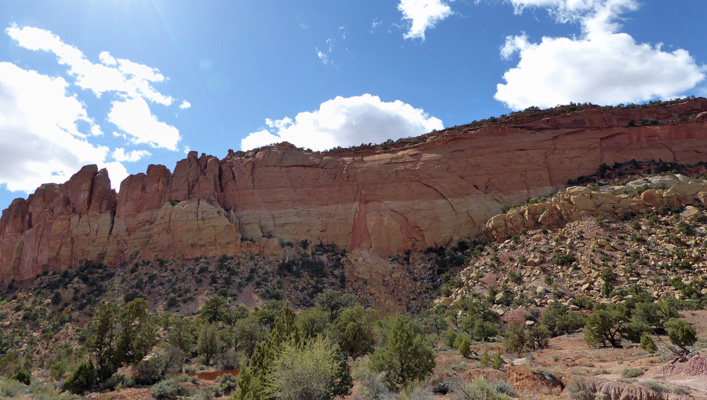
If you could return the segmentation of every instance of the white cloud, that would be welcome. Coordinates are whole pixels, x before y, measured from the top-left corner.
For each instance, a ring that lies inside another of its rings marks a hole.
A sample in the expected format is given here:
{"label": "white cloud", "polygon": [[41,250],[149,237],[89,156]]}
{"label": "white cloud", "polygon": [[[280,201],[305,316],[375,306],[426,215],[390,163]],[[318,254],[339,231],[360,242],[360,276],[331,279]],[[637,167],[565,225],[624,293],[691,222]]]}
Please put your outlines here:
{"label": "white cloud", "polygon": [[126,153],[125,149],[121,148],[116,148],[113,153],[112,156],[116,161],[121,162],[134,162],[151,155],[150,151],[144,150],[134,150]]}
{"label": "white cloud", "polygon": [[[14,25],[6,29],[6,33],[17,41],[19,45],[30,50],[51,52],[55,54],[59,63],[69,67],[69,75],[75,78],[76,85],[93,93],[99,98],[106,93],[113,93],[119,98],[111,102],[112,106],[109,120],[122,130],[136,143],[148,143],[152,146],[176,150],[176,144],[180,139],[179,131],[174,127],[159,121],[151,111],[147,102],[168,106],[172,104],[173,98],[163,94],[153,87],[153,83],[165,82],[166,78],[157,69],[125,59],[116,59],[105,50],[99,54],[100,65],[90,62],[80,50],[74,46],[63,43],[59,36],[42,29],[31,27],[18,28]],[[183,110],[191,105],[184,100],[179,107]],[[128,112],[137,112],[133,119]]]}
{"label": "white cloud", "polygon": [[176,151],[178,142],[180,138],[178,130],[174,127],[158,120],[150,111],[147,102],[141,98],[129,98],[122,101],[116,101],[112,103],[112,107],[108,115],[108,120],[114,124],[127,134],[129,139],[134,143],[146,143],[154,147],[159,147]]}
{"label": "white cloud", "polygon": [[188,109],[192,106],[191,105],[188,101],[184,100],[179,106],[179,107],[181,110]]}
{"label": "white cloud", "polygon": [[418,38],[425,41],[425,31],[433,27],[439,22],[453,14],[451,8],[442,0],[399,0],[398,9],[403,15],[403,19],[410,21],[410,26],[408,32],[404,34],[404,39],[413,39]]}
{"label": "white cloud", "polygon": [[498,84],[495,98],[513,109],[522,109],[531,106],[550,107],[571,102],[590,102],[598,104],[613,104],[673,98],[696,86],[705,76],[705,67],[698,64],[686,50],[679,49],[672,52],[663,51],[660,44],[655,46],[636,42],[629,34],[616,32],[621,27],[617,22],[622,12],[636,9],[637,3],[633,0],[511,0],[518,12],[530,6],[546,7],[561,21],[580,21],[582,28],[582,36],[578,38],[554,37],[543,37],[540,43],[532,43],[525,34],[517,36],[509,36],[500,50],[501,57],[507,60],[517,54],[519,58],[517,66],[507,71],[503,77],[506,83]]}
{"label": "white cloud", "polygon": [[[44,75],[8,62],[0,62],[0,184],[12,191],[31,191],[41,184],[50,182],[63,183],[84,165],[95,164],[108,170],[115,189],[128,174],[123,162],[135,161],[151,155],[146,149],[127,152],[121,147],[112,152],[104,145],[93,144],[89,141],[103,134],[103,130],[87,112],[82,96],[91,95],[111,105],[108,119],[121,130],[102,140],[127,141],[175,150],[180,137],[177,129],[157,119],[151,112],[147,102],[169,106],[174,99],[159,92],[152,84],[167,81],[159,70],[125,59],[117,59],[105,50],[98,55],[99,63],[91,63],[77,47],[63,43],[57,35],[43,29],[12,26],[4,30],[20,46],[30,50],[52,52],[57,58],[57,62],[68,67],[64,77]],[[179,108],[187,108],[189,103],[184,101]],[[87,91],[74,91],[78,87]],[[105,121],[105,115],[97,119]]]}
{"label": "white cloud", "polygon": [[325,53],[317,49],[317,56],[323,64],[328,65],[330,62],[329,56]]}
{"label": "white cloud", "polygon": [[107,163],[106,158],[109,151],[107,147],[93,145],[86,140],[87,135],[78,130],[77,124],[87,125],[89,131],[93,131],[95,126],[81,103],[72,95],[67,92],[68,82],[60,77],[50,77],[31,70],[24,70],[11,63],[0,61],[0,183],[4,183],[8,190],[30,192],[43,183],[66,181],[85,164],[94,164],[108,168],[115,188],[126,175],[125,168],[118,163]]}
{"label": "white cloud", "polygon": [[99,58],[103,64],[95,64],[89,61],[79,49],[74,46],[63,43],[60,38],[49,31],[32,27],[24,27],[20,28],[13,26],[6,29],[7,34],[17,41],[19,45],[30,50],[51,52],[56,55],[59,63],[69,67],[69,73],[76,78],[76,85],[84,89],[91,90],[99,97],[104,93],[109,91],[132,97],[143,97],[153,102],[164,105],[170,105],[173,100],[170,96],[163,95],[153,87],[152,83],[165,81],[164,76],[156,69],[124,59],[115,59],[108,52],[104,51],[99,54]]}
{"label": "white cloud", "polygon": [[442,121],[427,114],[422,110],[397,100],[393,102],[383,102],[379,97],[368,94],[346,98],[340,97],[322,103],[317,111],[309,112],[300,112],[294,119],[266,120],[267,128],[250,134],[241,141],[241,149],[246,150],[283,141],[289,142],[299,147],[323,150],[339,146],[345,147],[365,143],[379,143],[389,139],[396,139],[418,135],[443,128]]}

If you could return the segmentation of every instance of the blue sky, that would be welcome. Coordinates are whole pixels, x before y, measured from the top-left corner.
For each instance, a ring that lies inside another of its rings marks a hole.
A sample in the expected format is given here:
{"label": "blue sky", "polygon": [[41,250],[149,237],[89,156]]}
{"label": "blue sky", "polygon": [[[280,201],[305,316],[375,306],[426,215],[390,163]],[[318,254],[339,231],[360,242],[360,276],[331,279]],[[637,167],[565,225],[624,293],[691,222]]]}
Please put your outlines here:
{"label": "blue sky", "polygon": [[653,0],[328,0],[197,1],[170,0],[31,1],[9,0],[0,2],[0,208],[5,208],[15,197],[25,197],[43,182],[64,182],[83,165],[91,163],[108,169],[115,189],[126,175],[145,171],[148,164],[163,164],[170,168],[190,150],[224,157],[229,149],[242,150],[285,139],[301,147],[316,149],[396,139],[503,114],[530,106],[548,107],[573,101],[613,104],[707,94],[706,2],[702,0],[661,1]]}

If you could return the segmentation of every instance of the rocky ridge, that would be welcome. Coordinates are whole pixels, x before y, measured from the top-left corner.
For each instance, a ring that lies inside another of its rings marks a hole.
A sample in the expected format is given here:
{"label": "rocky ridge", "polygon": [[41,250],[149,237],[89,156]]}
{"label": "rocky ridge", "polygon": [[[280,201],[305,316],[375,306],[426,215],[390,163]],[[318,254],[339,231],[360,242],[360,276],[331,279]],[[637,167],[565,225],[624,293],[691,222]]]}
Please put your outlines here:
{"label": "rocky ridge", "polygon": [[45,271],[66,269],[89,261],[111,265],[142,260],[229,256],[245,253],[284,257],[282,244],[306,239],[382,255],[452,243],[479,234],[489,218],[500,210],[501,206],[553,191],[571,179],[594,172],[603,163],[658,159],[686,163],[703,161],[703,151],[707,151],[707,100],[700,98],[631,108],[603,108],[595,106],[569,106],[540,112],[533,110],[453,128],[375,148],[370,146],[319,153],[304,151],[286,143],[246,152],[230,152],[223,160],[191,151],[187,158],[178,162],[173,172],[161,165],[151,165],[145,173],[130,176],[121,183],[119,193],[113,191],[106,171],[86,165],[65,184],[44,184],[26,199],[16,199],[0,217],[0,281],[29,279]]}
{"label": "rocky ridge", "polygon": [[[546,201],[519,207],[489,219],[486,234],[500,240],[494,249],[471,261],[468,267],[459,274],[460,279],[452,284],[445,301],[457,302],[473,293],[494,294],[494,310],[501,314],[515,307],[529,305],[543,307],[553,302],[559,302],[578,310],[576,299],[585,296],[596,302],[623,302],[630,286],[639,285],[657,299],[673,298],[698,301],[707,294],[707,263],[703,250],[707,243],[706,181],[679,175],[665,175],[642,178],[620,185],[606,185],[599,187],[569,187]],[[601,291],[603,280],[600,273],[609,267],[616,275],[615,287],[623,288],[624,296],[607,297]]]}

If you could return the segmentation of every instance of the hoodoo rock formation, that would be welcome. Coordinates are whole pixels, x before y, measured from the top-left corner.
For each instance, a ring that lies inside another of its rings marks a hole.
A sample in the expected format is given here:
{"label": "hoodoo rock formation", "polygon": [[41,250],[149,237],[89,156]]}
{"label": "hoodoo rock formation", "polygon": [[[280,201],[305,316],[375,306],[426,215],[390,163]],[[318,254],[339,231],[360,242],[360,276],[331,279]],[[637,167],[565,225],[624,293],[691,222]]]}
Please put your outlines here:
{"label": "hoodoo rock formation", "polygon": [[662,160],[683,163],[707,162],[707,100],[701,98],[633,108],[603,108],[595,106],[569,106],[543,111],[525,111],[491,122],[487,121],[448,129],[395,143],[388,148],[341,149],[326,153],[310,153],[286,143],[246,152],[231,152],[223,159],[192,152],[170,172],[165,166],[151,165],[145,173],[130,176],[121,183],[119,192],[112,191],[106,171],[86,165],[65,184],[44,184],[26,199],[15,199],[0,219],[0,280],[26,280],[46,270],[63,270],[90,260],[111,265],[143,259],[231,255],[243,252],[259,252],[274,256],[282,255],[278,241],[332,242],[347,249],[363,249],[380,255],[444,244],[479,234],[490,217],[497,214],[503,204],[509,204],[549,192],[575,178],[595,172],[601,164],[637,160]]}

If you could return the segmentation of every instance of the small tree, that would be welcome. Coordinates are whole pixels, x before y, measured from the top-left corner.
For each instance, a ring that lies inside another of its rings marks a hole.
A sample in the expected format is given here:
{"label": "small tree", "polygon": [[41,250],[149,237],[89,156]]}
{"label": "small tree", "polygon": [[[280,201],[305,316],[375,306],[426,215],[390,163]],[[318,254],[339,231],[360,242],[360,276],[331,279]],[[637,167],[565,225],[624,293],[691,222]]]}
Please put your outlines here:
{"label": "small tree", "polygon": [[671,343],[677,346],[685,353],[690,352],[685,348],[692,345],[697,341],[696,330],[687,321],[677,318],[673,318],[668,321],[665,324]]}
{"label": "small tree", "polygon": [[471,339],[466,335],[458,336],[455,342],[455,346],[463,357],[468,358],[471,353]]}
{"label": "small tree", "polygon": [[584,329],[585,339],[590,346],[604,346],[608,342],[612,347],[621,348],[622,334],[625,332],[628,319],[624,305],[618,304],[612,304],[608,306],[600,304],[595,306],[593,315],[589,317]]}
{"label": "small tree", "polygon": [[138,363],[147,355],[156,342],[156,337],[154,324],[151,317],[148,304],[146,300],[142,298],[136,298],[127,304],[121,309],[119,321],[121,330],[117,341],[117,349],[120,355],[121,361],[132,364]]}
{"label": "small tree", "polygon": [[332,322],[336,320],[340,312],[347,308],[354,306],[356,303],[355,297],[348,293],[344,293],[329,289],[325,290],[317,296],[316,303],[321,309],[328,313],[330,322]]}
{"label": "small tree", "polygon": [[77,394],[83,394],[96,384],[97,378],[95,368],[91,362],[85,362],[80,365],[68,379],[62,384],[62,389]]}
{"label": "small tree", "polygon": [[217,295],[207,300],[200,310],[200,317],[209,323],[212,323],[224,321],[224,320],[229,312],[228,307],[228,303],[224,297]]}
{"label": "small tree", "polygon": [[221,352],[223,345],[221,337],[215,324],[210,324],[206,323],[202,326],[197,343],[197,350],[198,354],[204,357],[204,363],[208,365],[211,364],[213,357]]}
{"label": "small tree", "polygon": [[512,353],[519,354],[525,350],[527,346],[527,339],[524,332],[522,327],[518,323],[512,322],[508,324],[508,325],[504,334],[504,344],[508,353]]}
{"label": "small tree", "polygon": [[559,336],[559,335],[572,333],[582,328],[586,324],[586,319],[584,315],[578,312],[570,310],[569,306],[556,302],[550,304],[546,310],[543,313],[540,320],[541,324],[547,327],[552,336]]}
{"label": "small tree", "polygon": [[657,351],[657,347],[652,339],[649,335],[645,334],[641,337],[640,347],[647,352],[652,354],[656,352]]}
{"label": "small tree", "polygon": [[[97,371],[93,372],[101,381],[109,378],[120,365],[121,358],[117,348],[118,330],[118,320],[119,308],[113,303],[107,302],[102,305],[93,321],[93,333],[86,342],[86,346],[95,358]],[[93,363],[90,368],[93,369]]]}
{"label": "small tree", "polygon": [[433,350],[428,345],[419,323],[404,315],[398,315],[388,320],[383,332],[381,344],[371,357],[371,368],[377,372],[385,372],[385,379],[388,386],[392,389],[397,390],[403,386],[413,382],[422,380],[430,374],[435,366]]}
{"label": "small tree", "polygon": [[527,329],[526,336],[528,343],[529,348],[533,350],[540,349],[547,347],[549,342],[550,332],[548,328],[543,324],[537,324],[537,323]]}
{"label": "small tree", "polygon": [[347,308],[341,312],[334,325],[334,335],[342,350],[346,355],[355,358],[373,351],[376,341],[373,326],[376,316],[375,310],[358,305],[351,308]]}

